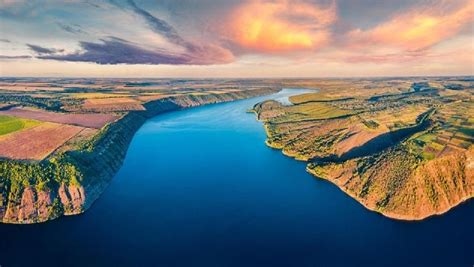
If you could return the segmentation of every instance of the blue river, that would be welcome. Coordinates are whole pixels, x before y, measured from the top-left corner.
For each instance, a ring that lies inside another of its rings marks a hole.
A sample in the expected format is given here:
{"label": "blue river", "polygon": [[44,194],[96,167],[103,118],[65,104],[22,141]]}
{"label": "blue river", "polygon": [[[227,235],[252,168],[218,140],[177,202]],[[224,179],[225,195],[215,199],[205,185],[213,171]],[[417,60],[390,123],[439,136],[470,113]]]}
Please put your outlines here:
{"label": "blue river", "polygon": [[396,221],[367,210],[330,183],[313,177],[305,172],[305,164],[287,157],[265,145],[265,133],[262,126],[248,110],[256,103],[266,99],[280,99],[300,91],[284,90],[278,94],[227,103],[211,105],[160,115],[147,121],[134,136],[123,166],[104,193],[87,212],[78,216],[64,217],[47,223],[32,225],[0,225],[0,266],[207,266],[427,266],[472,267],[474,263],[474,206],[472,201],[459,206],[444,215],[417,222]]}

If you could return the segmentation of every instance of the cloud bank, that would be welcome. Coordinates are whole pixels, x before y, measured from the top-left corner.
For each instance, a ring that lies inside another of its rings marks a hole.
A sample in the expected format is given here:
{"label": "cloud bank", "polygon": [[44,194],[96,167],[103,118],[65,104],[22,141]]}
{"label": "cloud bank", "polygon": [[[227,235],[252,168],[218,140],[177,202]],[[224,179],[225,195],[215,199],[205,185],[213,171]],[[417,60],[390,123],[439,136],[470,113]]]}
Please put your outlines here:
{"label": "cloud bank", "polygon": [[93,62],[99,64],[165,64],[178,65],[189,64],[200,65],[224,63],[229,59],[224,53],[219,52],[212,54],[205,50],[201,51],[195,50],[190,54],[172,54],[168,51],[161,51],[156,49],[152,50],[148,50],[137,45],[120,39],[112,38],[108,40],[103,40],[99,43],[87,42],[81,42],[80,44],[82,51],[80,52],[62,55],[57,55],[53,53],[42,53],[47,55],[41,55],[37,58],[64,61],[87,62]]}
{"label": "cloud bank", "polygon": [[223,0],[218,2],[210,0],[153,1],[137,0],[60,1],[56,0],[0,0],[0,22],[4,31],[0,44],[1,58],[13,62],[16,58],[24,62],[30,58],[46,62],[88,62],[100,65],[187,65],[198,66],[227,64],[233,66],[237,64],[257,66],[293,65],[342,66],[359,71],[358,67],[389,65],[391,70],[398,68],[417,68],[421,65],[438,66],[453,64],[454,58],[460,62],[456,70],[462,69],[466,72],[473,72],[472,45],[474,41],[474,2],[470,0],[416,0],[384,1],[362,0]]}
{"label": "cloud bank", "polygon": [[[188,41],[184,38],[180,36],[176,29],[164,20],[153,15],[140,7],[133,0],[128,0],[124,4],[120,5],[112,1],[112,5],[123,9],[140,18],[145,22],[147,27],[156,35],[155,38],[161,38],[177,47],[176,51],[180,48],[181,52],[173,51],[168,49],[131,41],[116,37],[111,37],[103,38],[93,42],[89,41],[79,41],[80,50],[70,53],[61,53],[65,49],[51,49],[33,44],[26,44],[30,49],[39,55],[36,58],[63,61],[86,62],[91,62],[99,64],[144,64],[199,65],[220,64],[229,63],[234,60],[234,56],[232,52],[216,44],[193,41]],[[82,29],[61,23],[57,25],[66,32],[76,34],[81,33],[85,33]]]}

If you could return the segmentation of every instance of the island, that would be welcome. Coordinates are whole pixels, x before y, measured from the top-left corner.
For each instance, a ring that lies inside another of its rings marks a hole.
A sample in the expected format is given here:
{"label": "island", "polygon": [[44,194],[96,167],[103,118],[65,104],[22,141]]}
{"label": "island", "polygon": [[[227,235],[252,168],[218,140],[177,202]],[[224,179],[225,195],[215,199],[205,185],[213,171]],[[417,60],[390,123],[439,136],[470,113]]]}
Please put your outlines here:
{"label": "island", "polygon": [[291,97],[289,106],[277,101],[266,101],[256,104],[253,109],[259,120],[263,121],[268,138],[266,142],[269,147],[282,150],[285,155],[307,162],[307,171],[316,177],[329,181],[367,208],[391,218],[403,220],[420,220],[436,214],[441,214],[474,196],[474,80],[470,77],[434,77],[430,78],[398,78],[348,79],[294,81],[285,82],[284,87],[318,88],[315,92]]}
{"label": "island", "polygon": [[0,221],[4,223],[15,223],[22,224],[43,222],[65,215],[72,215],[81,213],[88,209],[104,190],[121,166],[132,138],[136,132],[147,119],[163,113],[201,105],[224,102],[270,94],[279,91],[272,81],[263,83],[250,80],[153,80],[149,81],[124,79],[64,79],[30,78],[0,78]]}

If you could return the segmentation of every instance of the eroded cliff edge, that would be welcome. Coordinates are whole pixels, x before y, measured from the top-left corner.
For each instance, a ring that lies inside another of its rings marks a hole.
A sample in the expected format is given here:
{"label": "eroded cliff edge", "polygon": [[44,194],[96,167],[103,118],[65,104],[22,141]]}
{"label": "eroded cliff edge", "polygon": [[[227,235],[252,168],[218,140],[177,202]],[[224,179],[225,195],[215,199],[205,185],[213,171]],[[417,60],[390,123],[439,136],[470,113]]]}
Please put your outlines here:
{"label": "eroded cliff edge", "polygon": [[147,119],[163,113],[201,105],[231,101],[276,93],[278,89],[263,88],[234,92],[230,92],[219,94],[175,96],[145,103],[145,111],[131,111],[117,121],[104,127],[93,139],[82,145],[81,149],[60,153],[40,162],[35,162],[0,160],[0,217],[2,223],[37,223],[57,218],[63,215],[79,214],[87,210],[100,195],[121,166],[128,147],[135,133]]}
{"label": "eroded cliff edge", "polygon": [[342,98],[331,100],[324,99],[318,94],[308,94],[290,98],[294,104],[289,106],[270,100],[255,105],[254,110],[259,120],[263,121],[267,136],[266,145],[276,149],[281,149],[285,155],[308,162],[307,171],[313,175],[331,182],[367,208],[391,218],[403,220],[421,220],[433,215],[441,214],[474,196],[474,132],[472,112],[474,105],[472,98],[453,95],[446,96],[446,92],[441,89],[431,89],[427,91],[405,93],[383,97]]}

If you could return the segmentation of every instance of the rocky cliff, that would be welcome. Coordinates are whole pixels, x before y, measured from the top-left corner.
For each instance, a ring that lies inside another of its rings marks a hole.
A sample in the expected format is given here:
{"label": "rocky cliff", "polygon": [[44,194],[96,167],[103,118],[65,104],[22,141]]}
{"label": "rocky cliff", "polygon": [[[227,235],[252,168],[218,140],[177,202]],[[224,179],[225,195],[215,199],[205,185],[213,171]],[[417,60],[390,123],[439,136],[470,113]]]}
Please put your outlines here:
{"label": "rocky cliff", "polygon": [[443,92],[437,95],[430,89],[430,94],[406,93],[381,97],[321,101],[318,94],[303,95],[306,100],[286,106],[271,100],[253,106],[259,120],[263,121],[267,135],[266,143],[271,147],[282,150],[283,154],[308,163],[307,171],[317,177],[331,182],[368,209],[378,212],[387,217],[404,220],[419,220],[445,212],[459,204],[474,197],[474,138],[472,110],[474,102],[469,98],[458,96],[451,98],[443,96]]}
{"label": "rocky cliff", "polygon": [[201,105],[224,102],[253,97],[274,93],[279,90],[266,88],[217,94],[199,95],[187,95],[171,97],[149,102],[144,105],[146,110],[129,112],[119,120],[106,126],[91,140],[86,143],[78,150],[69,151],[55,155],[42,162],[25,162],[6,160],[0,160],[0,218],[3,223],[35,223],[42,222],[62,216],[83,213],[98,198],[121,166],[128,147],[135,133],[147,119],[163,113]]}
{"label": "rocky cliff", "polygon": [[403,143],[395,147],[381,152],[375,155],[346,161],[342,163],[333,163],[321,165],[310,163],[307,168],[308,172],[320,178],[328,180],[369,209],[380,213],[391,218],[405,220],[420,220],[433,215],[444,213],[464,201],[474,196],[474,146],[463,152],[458,152],[442,157],[427,161],[421,159],[407,149],[407,145]]}

